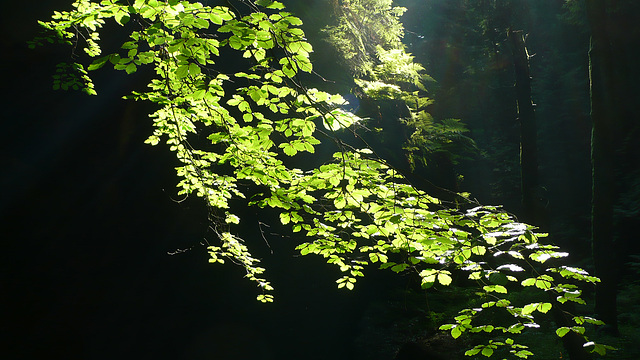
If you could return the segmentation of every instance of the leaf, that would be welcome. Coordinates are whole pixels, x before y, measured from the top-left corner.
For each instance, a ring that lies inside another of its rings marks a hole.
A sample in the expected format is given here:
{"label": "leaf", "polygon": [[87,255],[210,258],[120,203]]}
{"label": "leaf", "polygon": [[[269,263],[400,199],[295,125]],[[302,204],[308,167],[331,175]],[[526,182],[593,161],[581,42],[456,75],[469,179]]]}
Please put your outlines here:
{"label": "leaf", "polygon": [[267,5],[266,8],[280,10],[285,8],[285,6],[281,3],[277,1],[271,1],[271,4]]}
{"label": "leaf", "polygon": [[397,273],[399,273],[403,271],[410,266],[408,264],[400,263],[401,264],[397,264],[391,267],[391,270]]}
{"label": "leaf", "polygon": [[345,196],[340,196],[334,200],[334,204],[337,209],[343,209],[346,205],[347,203],[345,198],[343,197]]}
{"label": "leaf", "polygon": [[289,143],[285,143],[280,145],[282,148],[284,153],[289,156],[292,156],[296,155],[297,151],[293,145]]}
{"label": "leaf", "polygon": [[552,284],[553,278],[547,275],[541,275],[536,279],[535,286],[539,288],[544,290],[548,290],[552,288],[553,286]]}
{"label": "leaf", "polygon": [[521,350],[516,352],[515,351],[514,355],[519,358],[526,359],[530,356],[532,356],[535,354],[528,350]]}
{"label": "leaf", "polygon": [[186,64],[179,66],[176,71],[176,75],[178,79],[182,79],[186,77],[187,77],[189,70],[189,66]]}
{"label": "leaf", "polygon": [[451,284],[452,280],[451,276],[443,272],[440,272],[437,277],[439,283],[443,285],[447,286]]}
{"label": "leaf", "polygon": [[228,223],[239,224],[240,222],[240,218],[237,216],[233,214],[227,213],[226,216],[225,222]]}
{"label": "leaf", "polygon": [[202,100],[204,97],[206,93],[206,90],[202,89],[198,90],[197,90],[191,94],[190,98],[197,101],[198,100]]}
{"label": "leaf", "polygon": [[101,57],[97,59],[96,59],[89,65],[87,69],[90,71],[96,70],[102,68],[110,59],[112,55],[106,55],[108,56]]}
{"label": "leaf", "polygon": [[522,312],[523,315],[527,315],[533,313],[531,312],[535,311],[539,304],[540,303],[532,303],[523,307]]}
{"label": "leaf", "polygon": [[508,282],[507,276],[503,274],[498,272],[494,272],[489,275],[489,281],[494,284],[499,285],[506,285]]}
{"label": "leaf", "polygon": [[288,224],[290,221],[291,220],[290,213],[281,213],[280,216],[281,223],[284,225]]}
{"label": "leaf", "polygon": [[518,334],[522,333],[522,329],[523,331],[525,327],[523,324],[519,323],[509,326],[505,331],[514,334]]}
{"label": "leaf", "polygon": [[240,50],[244,48],[244,46],[242,40],[237,36],[234,35],[230,37],[228,42],[230,47],[236,50]]}
{"label": "leaf", "polygon": [[506,288],[504,286],[500,285],[486,285],[488,286],[484,286],[483,289],[488,292],[493,292],[502,293],[506,294],[508,292]]}
{"label": "leaf", "polygon": [[199,66],[197,64],[193,63],[191,63],[190,65],[189,63],[188,71],[191,76],[195,76],[199,74],[200,74],[201,71]]}
{"label": "leaf", "polygon": [[542,303],[538,306],[537,310],[542,313],[546,313],[552,308],[552,304],[550,303]]}
{"label": "leaf", "polygon": [[348,282],[347,281],[346,286],[348,290],[353,290],[354,288],[354,284],[352,282]]}
{"label": "leaf", "polygon": [[143,7],[141,10],[140,15],[145,18],[147,18],[153,20],[157,12],[158,11],[154,8],[149,6],[150,7]]}
{"label": "leaf", "polygon": [[205,20],[207,19],[200,18],[196,18],[194,24],[196,28],[203,29],[207,29],[209,26],[209,21]]}
{"label": "leaf", "polygon": [[494,352],[493,348],[489,346],[485,346],[487,347],[484,347],[481,353],[483,355],[487,357],[491,357]]}
{"label": "leaf", "polygon": [[263,7],[267,7],[271,5],[275,1],[271,0],[258,0],[254,2],[257,3],[255,4]]}
{"label": "leaf", "polygon": [[456,326],[451,329],[451,336],[455,339],[456,339],[461,336],[462,332],[459,326]]}
{"label": "leaf", "polygon": [[114,18],[118,24],[122,25],[123,26],[127,23],[128,23],[130,19],[130,15],[127,12],[120,10],[114,15]]}
{"label": "leaf", "polygon": [[558,328],[556,331],[557,336],[561,338],[565,336],[566,334],[570,332],[570,329],[567,327],[560,327],[562,328]]}
{"label": "leaf", "polygon": [[480,353],[481,349],[480,347],[475,347],[475,348],[468,350],[465,353],[466,356],[472,356],[477,354]]}
{"label": "leaf", "polygon": [[135,64],[135,63],[132,62],[126,66],[125,70],[127,74],[131,74],[135,72],[136,72],[137,68]]}
{"label": "leaf", "polygon": [[475,246],[470,250],[476,255],[480,255],[480,256],[485,254],[486,252],[486,248],[483,246]]}
{"label": "leaf", "polygon": [[[287,44],[288,50],[294,53],[307,54],[312,52],[312,46],[308,43],[304,41],[297,41]],[[323,100],[318,100],[321,101]]]}
{"label": "leaf", "polygon": [[213,23],[217,25],[222,25],[223,21],[222,17],[221,16],[213,12],[209,14],[209,18],[211,21]]}

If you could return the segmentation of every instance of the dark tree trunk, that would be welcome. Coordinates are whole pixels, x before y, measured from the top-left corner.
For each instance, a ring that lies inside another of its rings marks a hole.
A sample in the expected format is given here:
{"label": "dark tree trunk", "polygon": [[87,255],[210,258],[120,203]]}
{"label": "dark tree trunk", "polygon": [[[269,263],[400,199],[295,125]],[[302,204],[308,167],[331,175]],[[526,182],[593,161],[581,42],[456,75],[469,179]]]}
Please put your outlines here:
{"label": "dark tree trunk", "polygon": [[615,253],[613,217],[613,206],[615,198],[614,166],[616,162],[614,140],[614,130],[618,120],[615,96],[616,89],[614,77],[614,68],[610,40],[607,30],[607,6],[605,0],[586,0],[588,18],[591,32],[591,44],[589,54],[592,130],[591,148],[592,170],[592,245],[595,273],[602,280],[596,287],[595,310],[600,319],[604,321],[611,332],[617,333],[617,311],[616,300],[618,269]]}
{"label": "dark tree trunk", "polygon": [[[540,189],[538,179],[537,136],[537,131],[534,107],[532,100],[531,79],[529,68],[529,57],[522,31],[510,31],[508,35],[513,55],[514,67],[515,68],[517,108],[520,125],[520,150],[521,188],[523,212],[523,220],[538,226],[545,226],[543,219],[545,210],[540,199]],[[583,346],[584,340],[578,333],[570,332],[562,338],[563,344],[570,360],[586,360],[592,358]],[[560,304],[553,298],[553,309],[552,316],[558,326],[570,327],[575,325],[568,315],[572,312],[570,308],[571,304]]]}
{"label": "dark tree trunk", "polygon": [[541,222],[543,218],[542,213],[543,209],[538,200],[538,169],[537,146],[537,131],[534,107],[531,94],[531,79],[529,67],[529,56],[526,48],[524,35],[522,31],[509,31],[508,35],[512,52],[515,71],[515,85],[518,117],[520,125],[520,157],[521,179],[521,190],[523,213],[523,221],[542,226]]}

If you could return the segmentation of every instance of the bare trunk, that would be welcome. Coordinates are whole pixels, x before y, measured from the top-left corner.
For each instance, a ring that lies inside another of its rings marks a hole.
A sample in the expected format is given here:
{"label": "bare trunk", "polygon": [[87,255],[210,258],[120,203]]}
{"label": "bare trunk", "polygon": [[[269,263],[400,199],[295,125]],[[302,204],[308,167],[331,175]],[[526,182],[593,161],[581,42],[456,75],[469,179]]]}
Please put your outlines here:
{"label": "bare trunk", "polygon": [[613,206],[615,199],[614,165],[616,161],[614,142],[614,130],[618,120],[615,98],[616,87],[614,78],[613,61],[610,39],[607,30],[607,6],[605,0],[586,0],[587,10],[591,33],[591,44],[589,54],[589,60],[591,103],[591,115],[593,126],[591,144],[592,174],[592,245],[595,273],[602,281],[596,286],[595,311],[612,333],[617,333],[617,311],[616,300],[618,269],[615,252],[613,217]]}
{"label": "bare trunk", "polygon": [[520,125],[520,157],[521,179],[521,189],[523,212],[523,220],[538,226],[542,226],[541,222],[543,218],[541,209],[537,196],[539,186],[538,181],[537,132],[535,113],[531,93],[531,79],[529,67],[529,56],[526,48],[524,35],[522,31],[509,31],[508,35],[512,50],[515,72],[515,85],[518,117]]}

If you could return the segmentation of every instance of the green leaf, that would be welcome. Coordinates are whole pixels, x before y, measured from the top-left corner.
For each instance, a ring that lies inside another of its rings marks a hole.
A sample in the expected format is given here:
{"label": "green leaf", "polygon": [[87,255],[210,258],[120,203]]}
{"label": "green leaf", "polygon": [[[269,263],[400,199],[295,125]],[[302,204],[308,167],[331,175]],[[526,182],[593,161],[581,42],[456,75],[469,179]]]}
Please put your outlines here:
{"label": "green leaf", "polygon": [[459,326],[456,326],[451,329],[451,336],[455,339],[456,339],[461,336],[462,332]]}
{"label": "green leaf", "polygon": [[288,224],[290,221],[291,220],[290,213],[281,213],[280,216],[281,223],[284,225]]}
{"label": "green leaf", "polygon": [[494,272],[489,275],[489,281],[494,284],[503,286],[507,284],[508,280],[506,275],[499,272]]}
{"label": "green leaf", "polygon": [[532,356],[535,354],[528,350],[520,350],[512,353],[517,357],[522,359],[526,359],[530,356]]}
{"label": "green leaf", "polygon": [[118,10],[114,16],[114,20],[115,19],[117,23],[123,26],[127,23],[128,23],[130,19],[130,15],[126,12],[122,10]]}
{"label": "green leaf", "polygon": [[226,216],[225,222],[228,223],[239,224],[240,220],[241,219],[237,216],[233,214],[227,213]]}
{"label": "green leaf", "polygon": [[540,303],[537,309],[539,312],[543,313],[547,313],[552,308],[552,304],[550,303]]}
{"label": "green leaf", "polygon": [[119,54],[113,54],[109,57],[109,61],[114,65],[116,65],[120,63],[121,58]]}
{"label": "green leaf", "polygon": [[487,292],[493,292],[502,293],[506,294],[508,292],[506,288],[504,286],[500,285],[488,285],[483,287],[483,289]]}
{"label": "green leaf", "polygon": [[489,357],[493,355],[494,351],[492,347],[488,346],[487,346],[483,348],[481,354],[487,357]]}
{"label": "green leaf", "polygon": [[280,145],[282,148],[285,154],[289,156],[293,156],[296,155],[297,151],[293,145],[289,143],[285,143]]}
{"label": "green leaf", "polygon": [[553,278],[547,275],[541,275],[536,279],[535,286],[543,290],[548,290],[552,288],[553,286],[552,284]]}
{"label": "green leaf", "polygon": [[280,10],[285,8],[285,6],[281,3],[277,1],[269,0],[259,0],[255,3],[266,8]]}
{"label": "green leaf", "polygon": [[486,252],[486,248],[483,246],[475,246],[470,250],[476,255],[480,255],[480,256],[485,254]]}
{"label": "green leaf", "polygon": [[525,328],[524,324],[518,323],[510,326],[505,331],[513,334],[520,334]]}
{"label": "green leaf", "polygon": [[199,66],[197,64],[193,63],[190,63],[188,67],[188,71],[191,76],[195,76],[199,74],[200,74],[201,71]]}
{"label": "green leaf", "polygon": [[206,93],[206,90],[202,89],[198,90],[197,90],[191,94],[190,98],[197,101],[198,100],[202,100],[204,97]]}
{"label": "green leaf", "polygon": [[184,64],[184,65],[179,66],[176,71],[176,75],[178,79],[182,79],[187,77],[189,72],[189,66],[188,64]]}
{"label": "green leaf", "polygon": [[135,72],[136,72],[137,68],[135,64],[135,63],[132,62],[126,66],[125,70],[127,74],[131,74]]}
{"label": "green leaf", "polygon": [[346,288],[349,290],[353,290],[354,288],[354,284],[351,282],[347,282],[346,284]]}
{"label": "green leaf", "polygon": [[196,28],[203,29],[207,29],[209,26],[209,21],[205,20],[207,19],[200,18],[196,18],[194,24]]}
{"label": "green leaf", "polygon": [[558,328],[556,331],[557,336],[561,338],[565,336],[566,334],[570,332],[570,329],[567,327],[560,327],[562,328]]}
{"label": "green leaf", "polygon": [[144,6],[139,13],[143,18],[147,18],[153,20],[155,20],[155,16],[158,12],[154,7],[148,6]]}
{"label": "green leaf", "polygon": [[522,312],[523,315],[531,314],[534,310],[535,311],[539,304],[540,303],[531,303],[533,304],[529,304],[523,307]]}
{"label": "green leaf", "polygon": [[408,264],[400,263],[401,264],[397,264],[391,267],[391,270],[397,273],[401,272],[408,268],[409,266]]}
{"label": "green leaf", "polygon": [[440,272],[437,277],[439,283],[446,286],[451,284],[452,280],[451,276],[443,272]]}
{"label": "green leaf", "polygon": [[472,356],[477,354],[480,353],[481,349],[480,347],[475,347],[475,348],[468,350],[465,353],[466,356]]}
{"label": "green leaf", "polygon": [[106,55],[108,56],[101,57],[96,59],[89,65],[87,69],[90,71],[96,70],[102,68],[110,59],[112,55]]}

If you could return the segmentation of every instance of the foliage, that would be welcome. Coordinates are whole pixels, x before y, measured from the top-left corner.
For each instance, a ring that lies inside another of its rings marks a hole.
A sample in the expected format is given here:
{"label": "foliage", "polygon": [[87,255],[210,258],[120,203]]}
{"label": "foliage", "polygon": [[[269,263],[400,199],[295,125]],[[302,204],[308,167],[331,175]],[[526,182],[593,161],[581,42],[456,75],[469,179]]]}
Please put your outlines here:
{"label": "foliage", "polygon": [[339,54],[339,58],[346,63],[351,72],[358,77],[364,77],[371,76],[376,63],[375,58],[379,49],[386,50],[398,49],[402,47],[401,41],[404,31],[399,18],[407,9],[402,7],[394,7],[391,0],[342,0],[334,2],[334,10],[337,24],[325,27],[327,39],[336,49]]}
{"label": "foliage", "polygon": [[[250,8],[245,16],[235,9],[223,6],[209,7],[196,2],[172,0],[137,0],[132,4],[116,0],[96,2],[77,0],[72,11],[55,13],[51,21],[40,23],[52,33],[45,41],[60,39],[82,48],[93,59],[86,69],[94,71],[108,64],[131,75],[145,66],[152,67],[155,74],[146,91],[132,93],[128,98],[149,101],[159,108],[150,115],[156,128],[146,142],[152,145],[166,143],[182,165],[177,168],[179,194],[194,195],[206,201],[219,245],[209,247],[210,262],[223,263],[226,259],[245,268],[247,277],[262,289],[258,301],[273,302],[272,285],[265,279],[258,259],[252,255],[248,244],[236,234],[241,220],[230,201],[243,198],[251,204],[278,212],[281,222],[307,240],[296,247],[302,255],[319,254],[343,273],[337,282],[339,288],[353,289],[366,267],[374,264],[397,273],[410,272],[420,277],[423,289],[472,280],[482,306],[462,309],[453,323],[441,326],[456,339],[465,333],[490,333],[490,342],[470,349],[466,354],[491,356],[498,348],[505,348],[517,358],[526,358],[532,353],[513,339],[528,328],[537,327],[537,318],[557,305],[540,301],[517,303],[508,299],[509,293],[528,287],[552,295],[558,303],[583,303],[577,282],[594,283],[598,280],[579,268],[545,266],[546,261],[567,256],[554,246],[541,244],[532,226],[520,223],[498,207],[476,206],[470,209],[450,208],[437,199],[412,186],[405,177],[366,148],[359,149],[338,139],[332,133],[361,120],[338,107],[344,103],[342,97],[302,86],[298,74],[313,71],[309,56],[312,46],[305,41],[300,19],[285,11],[283,4],[272,0],[244,1]],[[289,158],[303,152],[314,153],[321,135],[337,142],[340,150],[318,168],[300,169],[289,166]],[[129,29],[129,38],[117,51],[103,56],[99,34],[108,19]],[[574,326],[556,330],[561,337],[572,331],[583,335],[585,323],[599,323],[590,317],[573,316]],[[60,89],[84,83],[84,91],[95,95],[90,79],[82,72],[82,81],[60,76]],[[232,57],[246,68],[242,71],[225,74],[219,65],[224,51],[225,61]],[[604,345],[585,343],[598,353],[605,350]],[[507,317],[495,317],[487,313],[504,313]],[[198,134],[210,142],[199,144]],[[85,69],[79,64],[72,64],[71,69]],[[507,319],[503,324],[492,319]]]}
{"label": "foliage", "polygon": [[[475,151],[475,145],[472,139],[463,134],[468,131],[459,120],[449,119],[442,121],[433,119],[426,108],[434,102],[427,95],[426,83],[435,81],[424,72],[424,67],[414,61],[414,56],[406,52],[402,39],[404,35],[404,28],[399,18],[407,9],[393,6],[390,0],[351,0],[335,3],[335,25],[325,27],[327,40],[337,51],[341,60],[350,70],[358,87],[354,93],[376,107],[383,107],[384,100],[397,100],[397,106],[408,110],[394,115],[400,123],[408,129],[409,133],[403,146],[410,166],[415,170],[416,160],[425,167],[435,154],[444,154],[451,162],[464,153],[471,153]],[[363,116],[383,117],[382,121],[388,121],[387,117],[392,117],[379,110]]]}

